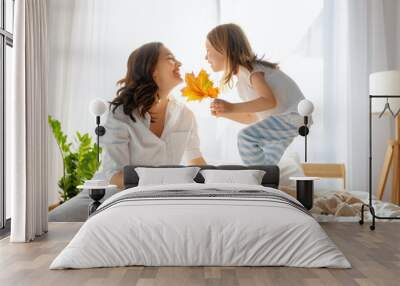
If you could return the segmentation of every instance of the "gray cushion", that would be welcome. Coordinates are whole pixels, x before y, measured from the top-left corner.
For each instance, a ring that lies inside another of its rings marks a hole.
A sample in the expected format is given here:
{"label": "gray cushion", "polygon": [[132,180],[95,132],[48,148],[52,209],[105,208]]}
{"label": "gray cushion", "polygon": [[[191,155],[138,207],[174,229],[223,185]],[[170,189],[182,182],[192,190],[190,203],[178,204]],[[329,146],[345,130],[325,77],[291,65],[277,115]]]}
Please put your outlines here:
{"label": "gray cushion", "polygon": [[[82,190],[79,194],[49,212],[49,222],[84,222],[88,217],[88,208],[89,204],[93,201],[88,194],[88,190]],[[117,189],[107,189],[105,195],[101,201],[102,202],[109,197],[118,192]]]}

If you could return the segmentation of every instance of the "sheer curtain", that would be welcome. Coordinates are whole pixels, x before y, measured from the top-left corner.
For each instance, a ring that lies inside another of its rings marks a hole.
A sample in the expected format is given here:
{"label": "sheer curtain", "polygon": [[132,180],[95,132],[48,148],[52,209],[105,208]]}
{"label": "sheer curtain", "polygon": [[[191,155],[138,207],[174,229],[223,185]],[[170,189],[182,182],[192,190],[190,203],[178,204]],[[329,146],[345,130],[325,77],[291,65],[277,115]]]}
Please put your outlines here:
{"label": "sheer curtain", "polygon": [[[399,68],[400,47],[399,42],[399,22],[400,6],[398,1],[370,0],[345,1],[345,0],[334,1],[324,0],[324,32],[323,43],[324,65],[323,119],[322,123],[324,132],[320,141],[324,149],[321,155],[330,161],[340,161],[346,163],[349,188],[355,190],[367,190],[368,185],[368,79],[371,72]],[[380,158],[375,155],[373,176],[377,177],[379,173]],[[374,138],[382,143],[378,144],[375,151],[379,153],[386,147],[384,138]],[[376,122],[375,128],[388,128],[384,122]]]}
{"label": "sheer curtain", "polygon": [[13,93],[9,99],[11,112],[7,113],[9,122],[10,130],[9,134],[12,144],[8,145],[7,149],[11,153],[10,162],[11,175],[10,180],[12,206],[11,211],[11,229],[10,242],[26,242],[34,239],[47,231],[48,221],[47,160],[47,94],[47,35],[46,0],[25,1],[16,1],[15,12],[15,40],[14,51]]}
{"label": "sheer curtain", "polygon": [[[90,100],[99,97],[109,100],[116,94],[115,82],[124,75],[127,57],[133,49],[148,41],[163,41],[183,63],[182,72],[199,71],[200,67],[210,71],[204,59],[205,54],[204,43],[207,32],[218,23],[235,22],[243,27],[257,53],[272,61],[276,61],[297,82],[307,98],[315,103],[314,123],[309,142],[309,160],[316,162],[345,162],[348,170],[349,188],[366,190],[367,176],[367,105],[368,73],[399,64],[398,10],[399,6],[395,0],[362,1],[328,0],[297,1],[249,0],[162,1],[94,0],[48,0],[50,64],[49,89],[49,113],[61,121],[63,128],[71,135],[77,131],[93,133],[94,120],[87,111]],[[209,116],[208,101],[187,104],[195,113],[198,121],[202,152],[209,163],[241,163],[236,146],[236,135],[242,125]],[[57,201],[57,180],[62,174],[60,157],[53,138],[50,138],[49,164],[51,164],[49,176],[50,202]],[[289,149],[303,155],[303,138],[297,138]],[[221,97],[233,101],[239,100],[235,91],[225,90]],[[173,94],[179,100],[183,100],[179,94],[180,85]],[[212,74],[215,80],[220,75]]]}

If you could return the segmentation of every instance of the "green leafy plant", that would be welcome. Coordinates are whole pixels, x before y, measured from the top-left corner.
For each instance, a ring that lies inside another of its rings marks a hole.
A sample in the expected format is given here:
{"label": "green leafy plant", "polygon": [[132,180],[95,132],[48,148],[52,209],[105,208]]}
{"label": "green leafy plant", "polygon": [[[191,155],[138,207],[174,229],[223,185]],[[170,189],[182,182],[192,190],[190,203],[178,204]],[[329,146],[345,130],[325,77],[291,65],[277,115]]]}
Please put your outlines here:
{"label": "green leafy plant", "polygon": [[64,202],[78,194],[77,186],[83,184],[85,180],[91,179],[101,164],[97,160],[97,152],[102,152],[102,149],[95,143],[92,144],[92,139],[87,133],[82,135],[77,131],[74,140],[74,144],[67,141],[67,137],[62,130],[60,122],[49,115],[48,118],[48,122],[52,131],[60,151],[63,161],[63,176],[58,180],[58,185],[62,191],[59,192],[62,202]]}

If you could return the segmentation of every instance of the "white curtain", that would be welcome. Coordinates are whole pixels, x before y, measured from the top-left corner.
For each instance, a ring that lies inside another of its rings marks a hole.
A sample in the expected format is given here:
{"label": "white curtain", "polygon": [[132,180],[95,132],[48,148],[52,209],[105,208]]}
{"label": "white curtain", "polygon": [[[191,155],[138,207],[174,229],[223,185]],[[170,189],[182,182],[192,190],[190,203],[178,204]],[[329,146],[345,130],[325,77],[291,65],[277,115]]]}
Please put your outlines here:
{"label": "white curtain", "polygon": [[47,231],[47,207],[48,203],[47,178],[47,142],[48,138],[47,129],[47,47],[46,0],[27,0],[23,1],[16,1],[15,8],[15,29],[14,58],[13,88],[14,92],[11,98],[10,126],[13,145],[8,147],[11,153],[10,167],[12,170],[11,185],[12,191],[11,233],[10,242],[26,242],[31,240]]}
{"label": "white curtain", "polygon": [[[348,1],[344,0],[334,1],[324,0],[324,36],[323,40],[324,66],[324,89],[323,96],[324,100],[323,125],[324,134],[320,141],[323,148],[322,154],[327,160],[345,162],[347,167],[348,187],[353,190],[368,190],[368,79],[370,73],[378,71],[399,68],[400,51],[399,24],[400,6],[397,0],[362,0]],[[386,138],[377,137],[374,132],[374,140],[381,142],[374,153],[381,153],[386,146]],[[374,178],[379,175],[380,156],[374,156]],[[380,122],[374,122],[375,130],[386,128],[385,121]],[[376,185],[375,179],[373,185]]]}
{"label": "white curtain", "polygon": [[[283,70],[293,77],[308,98],[315,103],[314,124],[309,140],[309,162],[342,162],[346,164],[350,189],[367,190],[367,118],[368,73],[399,64],[399,20],[399,5],[396,0],[338,1],[321,0],[303,1],[281,0],[251,0],[247,1],[233,0],[180,1],[76,0],[49,0],[48,14],[49,20],[49,51],[50,61],[49,84],[49,113],[61,121],[63,127],[71,137],[76,131],[93,133],[94,120],[87,111],[90,100],[99,97],[109,100],[114,97],[116,90],[115,82],[125,74],[127,56],[135,48],[148,41],[163,41],[183,63],[182,71],[186,72],[197,71],[202,68],[210,71],[204,59],[204,43],[207,32],[218,23],[235,22],[243,27],[257,53],[272,61],[278,62]],[[236,134],[242,126],[223,119],[210,116],[208,109],[209,101],[188,104],[197,117],[202,151],[207,161],[212,164],[241,163],[236,146]],[[57,200],[57,181],[62,174],[60,157],[54,141],[50,136],[49,171],[50,203]],[[289,149],[289,153],[296,150],[302,157],[304,152],[303,138],[298,137]],[[227,90],[221,97],[233,101],[239,100],[235,92]],[[182,101],[179,92],[180,86],[175,91],[175,97]]]}

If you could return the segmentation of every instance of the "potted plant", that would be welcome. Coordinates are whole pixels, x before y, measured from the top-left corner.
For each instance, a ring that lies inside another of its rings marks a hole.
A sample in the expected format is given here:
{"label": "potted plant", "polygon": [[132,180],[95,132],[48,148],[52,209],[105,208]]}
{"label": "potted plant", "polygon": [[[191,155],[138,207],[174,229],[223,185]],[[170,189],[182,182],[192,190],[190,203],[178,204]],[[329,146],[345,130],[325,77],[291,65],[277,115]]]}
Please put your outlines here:
{"label": "potted plant", "polygon": [[79,193],[77,186],[83,184],[85,180],[91,179],[99,167],[101,162],[97,162],[97,152],[101,153],[102,149],[95,143],[92,143],[92,140],[88,133],[82,135],[77,131],[73,143],[69,142],[67,137],[62,130],[60,122],[49,115],[48,118],[48,122],[58,146],[63,160],[63,176],[58,180],[58,185],[61,190],[59,192],[61,199],[61,203],[66,201]]}

